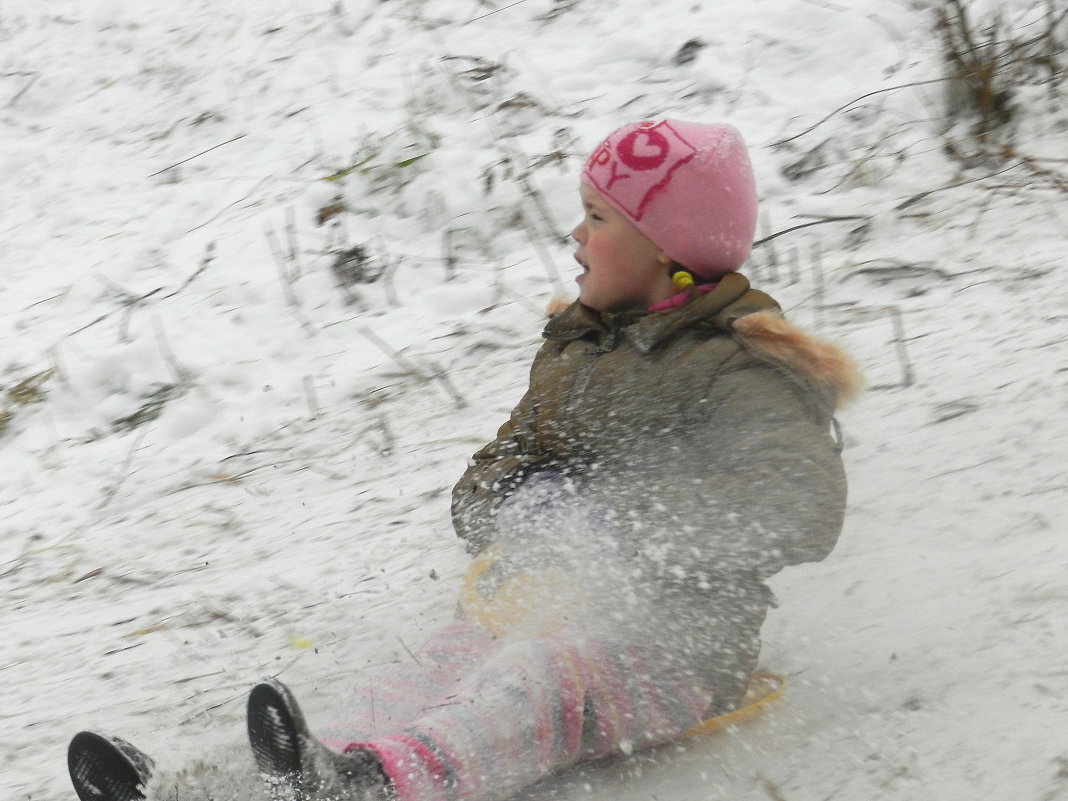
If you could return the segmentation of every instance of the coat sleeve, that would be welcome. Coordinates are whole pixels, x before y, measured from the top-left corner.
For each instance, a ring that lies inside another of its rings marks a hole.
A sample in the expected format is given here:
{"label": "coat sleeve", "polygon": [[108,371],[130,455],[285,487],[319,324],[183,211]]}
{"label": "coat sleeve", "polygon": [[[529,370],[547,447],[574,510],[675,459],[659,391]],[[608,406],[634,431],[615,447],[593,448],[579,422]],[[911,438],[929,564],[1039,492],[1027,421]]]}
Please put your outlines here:
{"label": "coat sleeve", "polygon": [[847,486],[839,449],[830,432],[830,410],[819,411],[815,395],[780,369],[757,367],[724,376],[716,394],[723,398],[716,422],[732,432],[723,453],[720,481],[723,490],[719,503],[731,518],[749,522],[766,566],[775,572],[787,565],[818,561],[828,556],[838,541],[845,513]]}
{"label": "coat sleeve", "polygon": [[537,435],[537,404],[532,390],[528,390],[505,423],[499,428],[496,437],[473,455],[466,470],[452,490],[451,512],[454,529],[459,537],[466,540],[470,551],[478,553],[492,543],[496,537],[496,512],[501,503],[530,473],[535,471],[548,460],[548,455],[542,452]]}
{"label": "coat sleeve", "polygon": [[799,383],[774,366],[751,366],[719,373],[693,405],[683,424],[673,427],[640,462],[656,466],[639,509],[628,509],[630,518],[642,521],[643,538],[656,531],[664,535],[669,551],[681,550],[673,564],[693,564],[708,573],[754,571],[764,579],[788,565],[824,559],[833,549],[842,527],[847,489],[841,460],[829,431],[829,414],[816,411],[812,397]]}

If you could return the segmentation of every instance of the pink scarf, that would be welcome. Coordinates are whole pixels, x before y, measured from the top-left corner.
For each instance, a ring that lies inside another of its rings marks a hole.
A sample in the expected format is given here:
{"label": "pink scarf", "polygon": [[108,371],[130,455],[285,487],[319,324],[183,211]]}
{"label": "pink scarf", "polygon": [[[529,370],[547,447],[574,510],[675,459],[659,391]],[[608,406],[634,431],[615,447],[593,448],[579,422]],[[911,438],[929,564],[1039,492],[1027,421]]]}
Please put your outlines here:
{"label": "pink scarf", "polygon": [[[653,312],[672,309],[680,307],[686,304],[690,299],[690,292],[684,291],[673,296],[658,302],[650,306],[648,310]],[[718,284],[716,283],[697,285],[698,291],[703,295],[715,289]]]}

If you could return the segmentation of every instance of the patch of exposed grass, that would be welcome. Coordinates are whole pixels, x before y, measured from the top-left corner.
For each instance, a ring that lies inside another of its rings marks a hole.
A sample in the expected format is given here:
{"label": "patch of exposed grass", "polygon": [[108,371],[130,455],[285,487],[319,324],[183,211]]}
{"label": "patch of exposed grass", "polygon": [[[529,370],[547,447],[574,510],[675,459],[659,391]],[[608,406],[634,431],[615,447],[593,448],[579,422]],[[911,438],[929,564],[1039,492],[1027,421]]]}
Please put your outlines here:
{"label": "patch of exposed grass", "polygon": [[935,27],[940,39],[946,75],[946,112],[950,126],[964,120],[967,126],[967,138],[947,141],[947,152],[963,161],[988,161],[1014,157],[1014,124],[1023,110],[1020,95],[1025,86],[1046,85],[1055,93],[1064,81],[1068,0],[1046,0],[1031,7],[1031,17],[1008,21],[1000,10],[988,18],[976,19],[969,4],[962,0],[945,0],[935,11]]}
{"label": "patch of exposed grass", "polygon": [[20,406],[25,406],[42,402],[46,396],[45,383],[55,375],[55,369],[51,368],[28,377],[18,382],[4,392],[4,398],[8,403]]}
{"label": "patch of exposed grass", "polygon": [[166,383],[156,385],[155,389],[145,397],[143,405],[131,414],[112,421],[112,428],[117,431],[131,431],[159,418],[168,402],[184,393],[184,388],[178,384]]}
{"label": "patch of exposed grass", "polygon": [[0,408],[0,436],[4,435],[8,430],[19,408],[43,402],[47,395],[46,384],[55,374],[55,369],[51,368],[30,376],[3,390]]}

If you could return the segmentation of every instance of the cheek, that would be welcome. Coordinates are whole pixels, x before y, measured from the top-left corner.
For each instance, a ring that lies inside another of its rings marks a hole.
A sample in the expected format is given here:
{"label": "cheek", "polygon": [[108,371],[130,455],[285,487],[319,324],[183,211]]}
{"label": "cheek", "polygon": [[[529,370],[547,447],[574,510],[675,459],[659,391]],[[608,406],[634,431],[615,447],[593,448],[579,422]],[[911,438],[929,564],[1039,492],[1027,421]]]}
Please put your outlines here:
{"label": "cheek", "polygon": [[619,255],[620,249],[617,242],[613,238],[601,236],[600,237],[592,236],[587,244],[587,249],[592,253],[604,259],[613,259]]}

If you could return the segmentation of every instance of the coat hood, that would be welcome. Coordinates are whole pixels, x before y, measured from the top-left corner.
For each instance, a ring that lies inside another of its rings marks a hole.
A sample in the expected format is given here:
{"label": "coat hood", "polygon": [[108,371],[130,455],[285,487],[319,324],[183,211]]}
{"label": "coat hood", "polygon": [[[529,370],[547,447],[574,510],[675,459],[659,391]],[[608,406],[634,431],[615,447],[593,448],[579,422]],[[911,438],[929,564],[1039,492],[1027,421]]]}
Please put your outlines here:
{"label": "coat hood", "polygon": [[809,383],[830,389],[834,394],[836,410],[855,400],[865,386],[865,381],[857,365],[840,346],[813,336],[793,324],[776,312],[762,311],[740,317],[733,321],[732,331],[737,341],[756,356],[789,369]]}

